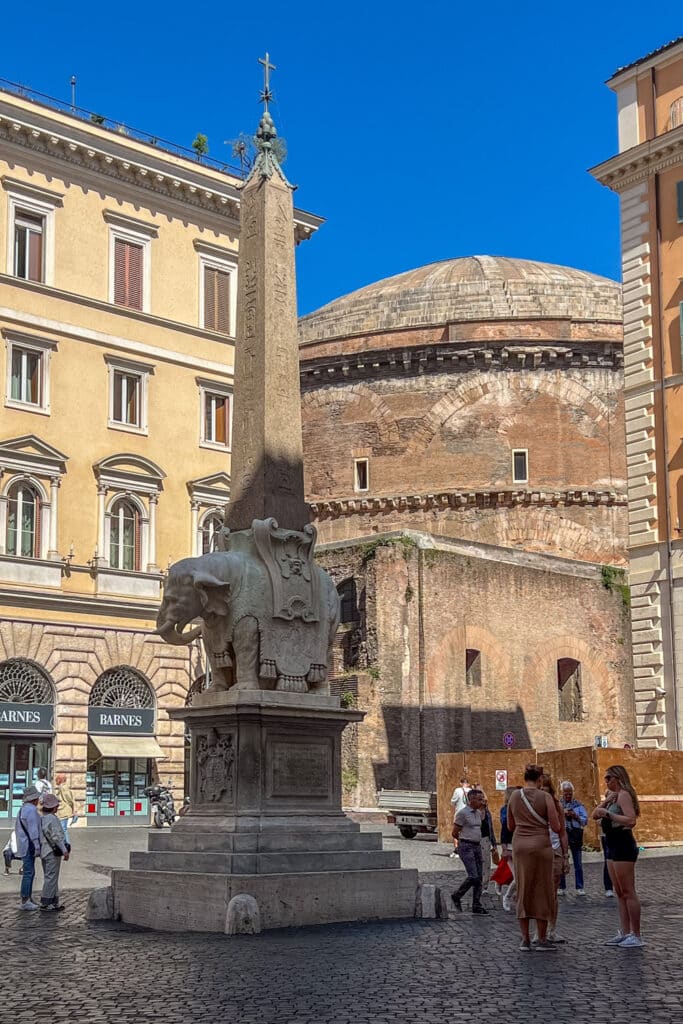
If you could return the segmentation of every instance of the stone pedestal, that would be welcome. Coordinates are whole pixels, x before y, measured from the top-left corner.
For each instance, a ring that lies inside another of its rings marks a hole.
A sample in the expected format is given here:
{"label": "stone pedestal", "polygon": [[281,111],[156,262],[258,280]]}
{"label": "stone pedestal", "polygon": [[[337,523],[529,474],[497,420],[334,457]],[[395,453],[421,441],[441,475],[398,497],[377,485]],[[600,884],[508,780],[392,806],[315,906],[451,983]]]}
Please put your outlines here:
{"label": "stone pedestal", "polygon": [[150,832],[148,853],[130,853],[130,870],[112,873],[114,912],[126,922],[163,930],[226,932],[228,904],[236,896],[245,894],[256,899],[263,929],[367,919],[414,917],[418,880],[416,871],[401,869],[399,853],[383,851],[381,833],[362,832],[341,810],[341,735],[346,724],[363,719],[362,711],[341,709],[336,697],[232,689],[226,693],[204,693],[193,707],[171,712],[171,717],[185,721],[192,737],[191,810],[169,830]]}

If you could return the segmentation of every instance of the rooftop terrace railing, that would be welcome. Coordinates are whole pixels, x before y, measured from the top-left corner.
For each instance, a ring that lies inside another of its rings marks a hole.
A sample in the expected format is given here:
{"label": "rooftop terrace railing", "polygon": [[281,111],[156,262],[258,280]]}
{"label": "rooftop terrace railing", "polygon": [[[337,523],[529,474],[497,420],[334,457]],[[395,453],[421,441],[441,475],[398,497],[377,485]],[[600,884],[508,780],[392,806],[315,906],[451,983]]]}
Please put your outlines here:
{"label": "rooftop terrace railing", "polygon": [[191,161],[234,177],[243,178],[246,170],[230,163],[220,161],[207,155],[199,154],[190,148],[184,147],[142,130],[133,127],[125,123],[36,91],[25,85],[0,78],[0,92],[10,93],[27,99],[76,119],[90,123],[119,135],[153,146],[162,151]]}

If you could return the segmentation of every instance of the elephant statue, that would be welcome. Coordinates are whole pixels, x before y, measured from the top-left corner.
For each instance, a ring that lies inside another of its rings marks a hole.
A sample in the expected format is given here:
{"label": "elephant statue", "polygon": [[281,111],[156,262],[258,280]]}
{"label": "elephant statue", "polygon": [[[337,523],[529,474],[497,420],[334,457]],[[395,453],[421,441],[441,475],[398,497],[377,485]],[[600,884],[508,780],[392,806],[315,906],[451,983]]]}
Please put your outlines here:
{"label": "elephant statue", "polygon": [[[202,636],[211,668],[211,689],[272,689],[329,693],[328,671],[331,664],[331,646],[339,621],[339,596],[331,578],[312,561],[309,566],[307,578],[313,599],[308,605],[297,598],[290,602],[293,612],[278,616],[273,593],[273,571],[261,557],[246,550],[226,550],[180,560],[170,567],[164,586],[164,593],[157,619],[157,633],[166,643],[183,646]],[[300,575],[297,559],[289,559],[294,565],[293,573]],[[202,626],[191,627],[196,620],[202,620]]]}

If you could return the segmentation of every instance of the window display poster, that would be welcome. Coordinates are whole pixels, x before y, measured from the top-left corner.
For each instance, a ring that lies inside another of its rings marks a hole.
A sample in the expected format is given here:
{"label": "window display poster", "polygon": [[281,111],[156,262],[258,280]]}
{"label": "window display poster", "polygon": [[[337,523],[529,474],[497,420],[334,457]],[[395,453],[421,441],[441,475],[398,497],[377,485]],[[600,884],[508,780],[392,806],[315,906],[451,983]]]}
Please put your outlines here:
{"label": "window display poster", "polygon": [[9,774],[0,774],[0,787],[9,785]]}

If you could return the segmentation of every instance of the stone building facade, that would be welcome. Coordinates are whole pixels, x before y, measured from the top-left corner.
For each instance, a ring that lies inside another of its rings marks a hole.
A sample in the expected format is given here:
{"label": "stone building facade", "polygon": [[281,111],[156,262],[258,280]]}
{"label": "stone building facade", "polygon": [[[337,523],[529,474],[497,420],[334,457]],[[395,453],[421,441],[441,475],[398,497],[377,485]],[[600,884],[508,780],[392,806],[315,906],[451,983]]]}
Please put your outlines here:
{"label": "stone building facade", "polygon": [[632,636],[639,746],[681,749],[683,742],[683,453],[683,411],[680,400],[683,360],[683,36],[616,72],[607,84],[617,96],[619,153],[593,169],[594,177],[620,195],[624,301],[624,329],[626,440],[628,463],[630,581],[633,598]]}
{"label": "stone building facade", "polygon": [[[621,290],[617,283],[578,270],[527,261],[483,256],[444,261],[371,285],[303,318],[300,327],[306,489],[315,511],[325,565],[339,582],[344,620],[338,643],[338,688],[352,683],[368,716],[358,732],[357,792],[350,799],[374,804],[373,786],[432,786],[435,751],[501,746],[504,731],[514,732],[517,744],[544,747],[592,743],[598,734],[617,745],[634,739],[626,589],[623,580],[627,531],[623,410]],[[398,531],[404,540],[387,548],[387,539]]]}

